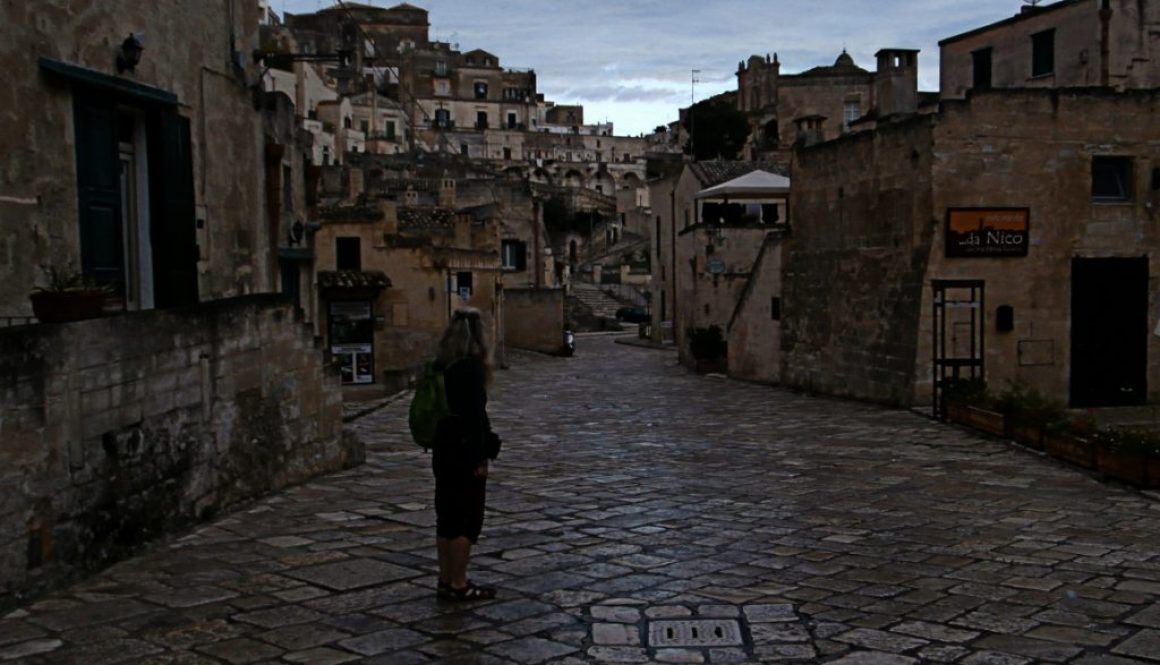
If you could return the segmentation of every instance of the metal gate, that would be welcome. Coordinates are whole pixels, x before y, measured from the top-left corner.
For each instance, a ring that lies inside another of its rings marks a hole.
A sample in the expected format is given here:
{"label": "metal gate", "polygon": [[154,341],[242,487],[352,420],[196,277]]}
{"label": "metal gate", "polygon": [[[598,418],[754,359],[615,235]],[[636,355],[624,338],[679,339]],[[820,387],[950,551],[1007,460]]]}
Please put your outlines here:
{"label": "metal gate", "polygon": [[933,313],[933,379],[932,406],[933,414],[940,419],[946,419],[945,389],[949,383],[962,379],[984,379],[984,280],[932,280],[934,302]]}

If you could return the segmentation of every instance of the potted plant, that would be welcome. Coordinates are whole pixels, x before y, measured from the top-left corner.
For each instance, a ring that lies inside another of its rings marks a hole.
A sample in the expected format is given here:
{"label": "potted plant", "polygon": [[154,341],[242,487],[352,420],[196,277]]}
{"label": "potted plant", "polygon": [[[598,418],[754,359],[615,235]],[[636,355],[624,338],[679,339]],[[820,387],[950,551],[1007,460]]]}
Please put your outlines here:
{"label": "potted plant", "polygon": [[1144,488],[1160,487],[1160,434],[1145,431],[1115,427],[1105,427],[1097,430],[1092,438],[1095,466],[1101,473]]}
{"label": "potted plant", "polygon": [[102,315],[105,302],[110,292],[109,288],[75,270],[70,266],[64,269],[51,266],[44,268],[47,284],[36,288],[29,296],[34,314],[41,323],[58,323],[98,317]]}
{"label": "potted plant", "polygon": [[696,371],[700,373],[716,372],[723,373],[727,371],[727,345],[720,327],[713,325],[707,328],[692,328],[688,332],[690,351],[696,362]]}

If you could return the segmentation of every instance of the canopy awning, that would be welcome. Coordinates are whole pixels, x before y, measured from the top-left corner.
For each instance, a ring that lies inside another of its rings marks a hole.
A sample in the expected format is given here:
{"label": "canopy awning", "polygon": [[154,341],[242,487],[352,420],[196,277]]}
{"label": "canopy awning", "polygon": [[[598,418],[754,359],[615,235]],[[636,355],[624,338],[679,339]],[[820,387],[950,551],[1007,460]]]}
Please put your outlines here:
{"label": "canopy awning", "polygon": [[773,197],[780,197],[789,193],[791,180],[787,177],[761,170],[755,170],[744,175],[698,192],[695,196],[696,199],[714,198],[751,199]]}

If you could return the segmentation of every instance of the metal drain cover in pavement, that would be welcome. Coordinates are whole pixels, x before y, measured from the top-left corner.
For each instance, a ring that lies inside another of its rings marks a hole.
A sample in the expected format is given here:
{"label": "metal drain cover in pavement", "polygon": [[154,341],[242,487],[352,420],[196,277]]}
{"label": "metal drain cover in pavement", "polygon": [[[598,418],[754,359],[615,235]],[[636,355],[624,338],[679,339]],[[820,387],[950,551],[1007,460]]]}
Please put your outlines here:
{"label": "metal drain cover in pavement", "polygon": [[743,645],[743,640],[738,622],[734,620],[674,620],[672,621],[655,621],[650,624],[648,640],[650,647],[695,647],[738,646]]}

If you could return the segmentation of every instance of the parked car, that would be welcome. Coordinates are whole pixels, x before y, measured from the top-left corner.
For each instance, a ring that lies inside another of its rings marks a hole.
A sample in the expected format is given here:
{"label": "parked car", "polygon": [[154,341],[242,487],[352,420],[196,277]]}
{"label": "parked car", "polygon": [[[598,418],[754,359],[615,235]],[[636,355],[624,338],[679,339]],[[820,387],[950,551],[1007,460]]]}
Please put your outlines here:
{"label": "parked car", "polygon": [[630,323],[647,323],[651,322],[651,316],[645,308],[637,306],[628,306],[619,308],[616,312],[616,317],[618,320]]}

